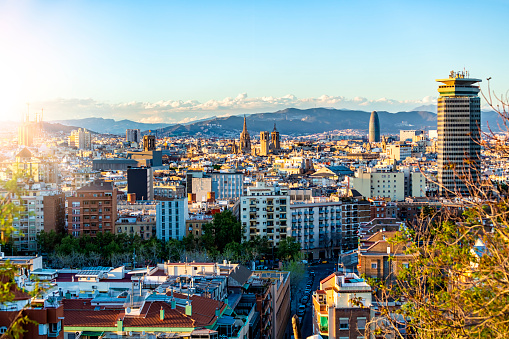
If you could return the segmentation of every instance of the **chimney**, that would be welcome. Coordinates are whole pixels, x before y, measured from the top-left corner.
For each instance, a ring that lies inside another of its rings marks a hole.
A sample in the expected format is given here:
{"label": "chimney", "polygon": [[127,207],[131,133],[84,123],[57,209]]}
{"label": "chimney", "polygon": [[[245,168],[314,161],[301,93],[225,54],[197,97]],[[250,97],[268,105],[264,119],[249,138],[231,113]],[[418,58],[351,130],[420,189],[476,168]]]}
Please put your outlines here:
{"label": "chimney", "polygon": [[165,314],[165,312],[162,306],[161,305],[160,314],[160,319],[161,321],[164,320]]}
{"label": "chimney", "polygon": [[218,308],[216,308],[215,312],[215,316],[218,317],[220,316],[220,309]]}
{"label": "chimney", "polygon": [[187,305],[185,307],[185,314],[189,316],[193,315],[192,314],[192,306],[190,301],[188,301]]}
{"label": "chimney", "polygon": [[172,298],[171,301],[171,308],[172,310],[176,309],[176,302],[175,298]]}

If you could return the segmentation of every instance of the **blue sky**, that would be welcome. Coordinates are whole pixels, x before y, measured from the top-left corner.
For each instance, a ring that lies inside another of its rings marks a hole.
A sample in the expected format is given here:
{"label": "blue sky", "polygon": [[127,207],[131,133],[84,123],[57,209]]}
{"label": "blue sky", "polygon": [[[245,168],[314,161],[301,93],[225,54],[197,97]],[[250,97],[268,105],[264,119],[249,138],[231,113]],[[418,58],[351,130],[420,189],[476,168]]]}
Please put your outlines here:
{"label": "blue sky", "polygon": [[484,79],[492,76],[492,87],[499,93],[509,89],[507,38],[509,5],[508,1],[252,1],[0,1],[0,87],[5,96],[0,103],[0,120],[21,114],[29,101],[33,110],[44,107],[46,119],[99,116],[147,121],[172,122],[200,118],[204,116],[272,111],[287,107],[309,107],[320,106],[398,111],[432,103],[437,94],[435,79],[447,76],[450,70],[469,69],[472,76]]}

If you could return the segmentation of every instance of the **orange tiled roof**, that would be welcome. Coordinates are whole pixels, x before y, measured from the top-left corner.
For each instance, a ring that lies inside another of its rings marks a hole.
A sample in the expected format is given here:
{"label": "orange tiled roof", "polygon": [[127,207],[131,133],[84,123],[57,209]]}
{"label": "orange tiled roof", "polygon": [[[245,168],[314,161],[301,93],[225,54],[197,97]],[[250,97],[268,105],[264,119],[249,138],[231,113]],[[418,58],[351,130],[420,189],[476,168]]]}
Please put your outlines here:
{"label": "orange tiled roof", "polygon": [[[123,308],[115,309],[110,309],[102,308],[96,310],[96,307],[91,305],[91,299],[63,299],[65,321],[64,326],[103,327],[110,327],[117,326],[117,320],[122,318],[124,327],[190,327],[194,328],[212,325],[217,319],[215,312],[218,306],[222,312],[227,305],[215,300],[197,296],[190,297],[192,308],[192,316],[185,315],[185,307],[177,305],[175,309],[171,309],[171,305],[163,301],[147,301],[144,306],[139,316],[126,316]],[[174,297],[181,299],[187,299],[186,295],[174,293]],[[164,320],[160,320],[160,312],[161,308],[165,311]]]}

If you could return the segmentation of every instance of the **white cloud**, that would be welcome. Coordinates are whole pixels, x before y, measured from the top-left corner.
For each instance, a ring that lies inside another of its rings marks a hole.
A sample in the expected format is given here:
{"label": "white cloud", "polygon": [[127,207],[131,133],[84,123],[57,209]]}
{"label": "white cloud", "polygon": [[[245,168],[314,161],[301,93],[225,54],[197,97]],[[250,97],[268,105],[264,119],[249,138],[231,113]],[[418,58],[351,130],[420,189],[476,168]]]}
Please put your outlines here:
{"label": "white cloud", "polygon": [[390,112],[405,111],[410,110],[419,106],[432,104],[436,103],[436,98],[428,96],[417,100],[397,100],[385,98],[369,99],[362,97],[347,98],[339,96],[322,95],[318,97],[299,98],[291,94],[280,97],[267,96],[263,97],[249,97],[247,93],[241,93],[234,97],[227,97],[221,100],[214,99],[204,102],[193,100],[162,100],[155,102],[129,102],[113,104],[104,102],[100,102],[90,98],[84,99],[58,99],[34,104],[30,107],[44,107],[45,120],[56,120],[91,117],[97,117],[112,118],[117,120],[128,119],[142,122],[163,123],[189,122],[213,116],[225,116],[246,113],[270,112],[292,107],[301,109],[317,107],[326,107],[342,109],[356,109],[369,111],[374,110],[385,110]]}

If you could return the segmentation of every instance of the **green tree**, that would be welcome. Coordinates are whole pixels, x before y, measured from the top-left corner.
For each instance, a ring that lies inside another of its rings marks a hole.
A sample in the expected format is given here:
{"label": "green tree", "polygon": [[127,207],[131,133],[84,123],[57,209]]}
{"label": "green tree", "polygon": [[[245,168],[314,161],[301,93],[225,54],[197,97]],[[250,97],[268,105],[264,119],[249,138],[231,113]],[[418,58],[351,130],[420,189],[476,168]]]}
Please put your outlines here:
{"label": "green tree", "polygon": [[[383,321],[374,321],[375,335],[391,334],[403,338],[397,328],[405,324],[408,332],[415,338],[507,338],[509,331],[509,198],[506,192],[487,180],[476,181],[467,175],[463,175],[457,180],[463,180],[469,191],[468,198],[456,191],[454,199],[462,205],[466,210],[461,216],[456,213],[444,214],[449,208],[443,207],[441,217],[430,217],[430,213],[423,213],[419,222],[399,232],[391,241],[406,246],[406,253],[414,256],[413,262],[396,272],[394,279],[370,283],[377,289],[378,312],[384,317]],[[509,143],[506,137],[495,134],[485,134],[482,143],[485,150],[502,158],[509,156]],[[507,102],[502,105],[504,111],[499,111],[506,127],[509,118]],[[401,303],[401,308],[395,310],[388,302]],[[485,98],[490,103],[492,98]]]}
{"label": "green tree", "polygon": [[[23,195],[18,185],[18,174],[14,173],[12,180],[2,183],[2,188],[7,192],[0,200],[0,245],[4,250],[6,245],[11,244],[11,236],[15,230],[13,223],[24,211],[22,205],[12,201],[17,200]],[[0,266],[0,304],[3,304],[14,301],[15,297],[14,291],[16,287],[15,276],[18,269],[8,260]],[[23,326],[30,323],[38,324],[27,316],[22,316],[21,313],[12,322],[7,330],[1,337],[20,338],[26,331]],[[35,291],[40,290],[36,285]]]}
{"label": "green tree", "polygon": [[240,223],[230,210],[226,210],[222,212],[214,215],[212,222],[203,225],[204,234],[202,237],[203,243],[207,251],[214,249],[222,253],[228,243],[233,242],[241,243],[242,239],[242,227]]}
{"label": "green tree", "polygon": [[284,239],[282,239],[279,243],[277,253],[279,259],[284,260],[295,260],[300,254],[301,247],[300,243],[295,240],[296,239],[292,237],[288,237]]}
{"label": "green tree", "polygon": [[304,264],[299,260],[292,260],[285,262],[282,270],[290,272],[290,282],[291,298],[294,302],[294,311],[296,311],[298,300],[296,296],[299,289],[301,283],[305,276],[305,272],[306,270]]}

